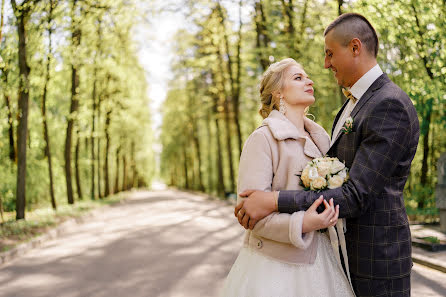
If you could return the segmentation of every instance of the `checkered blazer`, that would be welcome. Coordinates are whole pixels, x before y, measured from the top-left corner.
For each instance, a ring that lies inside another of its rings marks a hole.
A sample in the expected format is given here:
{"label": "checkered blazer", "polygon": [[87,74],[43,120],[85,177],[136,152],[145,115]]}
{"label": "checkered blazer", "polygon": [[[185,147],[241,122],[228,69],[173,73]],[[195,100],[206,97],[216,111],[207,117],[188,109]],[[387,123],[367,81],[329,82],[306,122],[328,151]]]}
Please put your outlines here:
{"label": "checkered blazer", "polygon": [[[333,198],[335,203],[340,205],[340,217],[347,218],[347,230],[346,237],[350,271],[353,276],[376,279],[394,279],[409,275],[412,267],[411,252],[411,236],[403,198],[403,191],[417,147],[419,136],[419,124],[416,111],[408,95],[391,81],[386,74],[382,74],[371,86],[361,98],[351,113],[353,120],[353,131],[347,134],[341,132],[336,139],[328,152],[329,156],[338,157],[350,170],[350,178],[342,187],[317,193],[308,191],[280,191],[278,206],[280,212],[289,213],[307,209],[322,193],[326,199]],[[334,127],[346,105],[345,103],[335,119]]]}

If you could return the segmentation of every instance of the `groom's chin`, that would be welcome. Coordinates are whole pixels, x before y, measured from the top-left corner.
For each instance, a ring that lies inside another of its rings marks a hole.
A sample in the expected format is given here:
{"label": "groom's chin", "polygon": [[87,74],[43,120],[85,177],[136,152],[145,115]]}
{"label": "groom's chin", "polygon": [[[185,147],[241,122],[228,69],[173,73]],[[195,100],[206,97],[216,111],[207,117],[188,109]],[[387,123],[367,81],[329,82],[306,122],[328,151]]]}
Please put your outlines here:
{"label": "groom's chin", "polygon": [[340,80],[341,79],[338,79],[336,78],[337,85],[344,88],[346,87],[345,84],[345,82]]}

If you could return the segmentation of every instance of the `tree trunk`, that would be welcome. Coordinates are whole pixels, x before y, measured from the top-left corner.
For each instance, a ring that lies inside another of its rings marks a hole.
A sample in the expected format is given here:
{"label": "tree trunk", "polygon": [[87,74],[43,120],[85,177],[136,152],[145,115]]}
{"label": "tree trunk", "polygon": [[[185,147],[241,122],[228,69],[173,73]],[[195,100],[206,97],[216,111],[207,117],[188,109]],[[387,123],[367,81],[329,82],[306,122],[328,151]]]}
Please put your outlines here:
{"label": "tree trunk", "polygon": [[52,33],[51,25],[53,8],[53,0],[50,0],[50,7],[48,19],[48,23],[49,29],[48,27],[49,43],[49,52],[47,56],[46,75],[42,97],[42,103],[41,108],[43,120],[43,128],[45,143],[46,143],[45,150],[45,155],[48,159],[48,163],[50,186],[49,184],[50,189],[51,203],[54,210],[58,209],[57,208],[55,198],[54,190],[53,177],[51,156],[50,143],[46,113],[46,106],[47,90],[48,84],[50,80],[50,67],[52,50],[52,41],[51,37]]}
{"label": "tree trunk", "polygon": [[120,170],[119,168],[120,158],[120,154],[121,146],[118,146],[116,153],[116,167],[115,180],[114,189],[114,193],[116,193],[120,192],[119,183],[119,174]]}
{"label": "tree trunk", "polygon": [[218,116],[216,116],[215,121],[216,129],[217,149],[217,162],[218,174],[217,187],[217,191],[220,196],[223,196],[225,193],[225,187],[223,169],[222,150],[221,145],[220,134],[220,130]]}
{"label": "tree trunk", "polygon": [[136,142],[132,141],[131,146],[131,156],[132,180],[130,184],[130,188],[132,188],[136,186],[137,178],[136,162],[135,157],[135,143]]}
{"label": "tree trunk", "polygon": [[428,159],[430,150],[429,141],[430,131],[430,127],[432,112],[428,112],[426,118],[425,116],[424,120],[427,124],[426,128],[423,134],[424,134],[423,141],[423,156],[421,172],[420,181],[421,185],[425,186],[427,185],[428,167]]}
{"label": "tree trunk", "polygon": [[242,30],[242,21],[241,17],[242,11],[242,1],[240,0],[239,3],[239,21],[238,38],[236,58],[236,68],[237,70],[235,82],[235,88],[233,98],[233,104],[234,120],[236,127],[238,146],[238,156],[240,156],[242,151],[242,140],[240,120],[240,103],[241,81],[241,52]]}
{"label": "tree trunk", "polygon": [[[196,183],[194,177],[194,186],[198,185],[197,189],[200,191],[204,191],[203,179],[201,169],[202,171],[202,165],[201,148],[199,138],[199,128],[197,123],[198,119],[192,110],[188,112],[190,122],[192,127],[191,128],[191,135],[195,150],[195,155],[197,162],[197,171],[194,175],[197,179]],[[186,86],[186,90],[188,98],[189,106],[193,106],[195,99]],[[194,84],[193,94],[199,93],[199,89],[198,85]]]}
{"label": "tree trunk", "polygon": [[122,155],[123,163],[123,177],[122,188],[123,190],[127,190],[127,159],[125,154]]}
{"label": "tree trunk", "polygon": [[[423,121],[422,125],[421,133],[424,137],[423,138],[423,156],[421,172],[420,182],[422,186],[426,186],[428,182],[428,178],[429,166],[428,160],[430,149],[429,142],[431,121],[432,115],[432,103],[425,102],[426,107],[424,116],[423,114],[422,117]],[[410,5],[412,9],[415,19],[416,23],[416,30],[420,38],[417,42],[417,47],[420,53],[428,53],[428,48],[424,41],[424,37],[425,30],[420,23],[417,11],[413,2],[411,2]],[[428,55],[421,55],[424,67],[428,76],[433,83],[434,77],[431,67],[429,66]],[[422,200],[418,202],[419,209],[424,207],[426,197],[422,197]]]}
{"label": "tree trunk", "polygon": [[105,181],[104,179],[105,187],[105,197],[108,197],[111,193],[110,189],[109,170],[109,158],[110,138],[109,132],[110,120],[112,111],[108,110],[106,114],[105,131],[105,137],[106,141],[105,154],[104,171]]}
{"label": "tree trunk", "polygon": [[207,190],[210,194],[211,193],[215,190],[212,180],[212,176],[214,176],[214,167],[212,166],[212,162],[211,137],[211,122],[210,111],[209,109],[206,113],[206,132],[208,144],[207,153],[208,164],[207,169],[207,175],[208,179],[207,183]]}
{"label": "tree trunk", "polygon": [[[71,160],[72,134],[75,121],[77,114],[79,103],[78,99],[79,81],[79,76],[77,66],[77,62],[72,61],[72,73],[71,78],[72,82],[71,89],[71,101],[70,114],[68,118],[67,131],[66,136],[64,156],[65,156],[65,169],[67,192],[67,198],[69,204],[74,204],[73,190],[72,183]],[[75,20],[74,21],[76,4],[77,0],[74,0],[73,2],[71,14],[72,22],[72,50],[76,49],[80,44],[81,32],[79,26]]]}
{"label": "tree trunk", "polygon": [[[96,199],[95,175],[96,171],[95,166],[95,152],[94,154],[95,147],[95,143],[94,138],[95,128],[94,124],[95,120],[95,115],[94,111],[95,107],[93,107],[92,118],[91,133],[90,142],[91,148],[90,146],[91,154],[91,199],[94,200]],[[94,98],[93,99],[93,106],[97,105],[96,104]],[[93,88],[93,93],[95,93],[96,85]]]}
{"label": "tree trunk", "polygon": [[296,55],[295,42],[295,38],[296,34],[294,24],[294,19],[293,4],[292,0],[281,0],[282,4],[283,11],[284,13],[282,14],[286,15],[286,19],[287,19],[285,31],[287,36],[288,42],[289,56],[294,56]]}
{"label": "tree trunk", "polygon": [[10,96],[6,94],[4,96],[8,113],[8,121],[9,147],[9,158],[12,162],[17,163],[17,158],[16,147],[14,139],[14,133],[13,122],[12,109],[10,103]]}
{"label": "tree trunk", "polygon": [[[1,79],[4,84],[3,93],[8,113],[7,116],[8,123],[9,145],[9,158],[12,162],[17,163],[17,157],[16,145],[14,141],[14,137],[13,120],[11,102],[10,104],[11,99],[6,87],[8,84],[8,77],[9,71],[7,67],[1,68]],[[2,40],[2,36],[4,17],[4,5],[6,0],[2,0],[1,12],[0,31],[0,41]]]}
{"label": "tree trunk", "polygon": [[299,36],[303,36],[305,31],[306,23],[306,19],[308,7],[308,4],[309,0],[306,0],[304,4],[303,10],[302,11],[301,20],[300,31]]}
{"label": "tree trunk", "polygon": [[241,20],[241,0],[239,6],[239,26],[238,37],[236,62],[237,72],[236,76],[234,79],[233,67],[233,63],[232,56],[230,52],[229,40],[226,28],[226,19],[221,6],[219,2],[217,7],[221,20],[222,27],[224,40],[225,53],[224,53],[227,58],[227,62],[226,64],[230,82],[231,96],[230,100],[234,111],[233,119],[236,127],[237,137],[237,142],[238,156],[240,156],[242,143],[241,136],[240,122],[239,115],[239,106],[240,84],[240,70],[241,66],[240,64],[241,60],[240,58],[241,36],[242,23]]}
{"label": "tree trunk", "polygon": [[95,172],[96,174],[95,165],[95,117],[96,111],[95,113],[96,107],[96,69],[95,67],[94,74],[93,92],[92,95],[93,105],[92,116],[92,120],[91,141],[91,195],[91,200],[95,200],[96,196],[95,189]]}
{"label": "tree trunk", "polygon": [[268,54],[264,51],[268,48],[269,42],[269,37],[266,25],[266,17],[264,13],[263,7],[262,0],[257,0],[255,3],[255,8],[256,16],[255,14],[256,36],[256,44],[257,54],[259,58],[261,68],[263,73],[268,67],[269,63]]}
{"label": "tree trunk", "polygon": [[1,7],[1,11],[0,28],[0,42],[2,39],[2,35],[4,23],[4,7],[6,0],[1,0],[2,2]]}
{"label": "tree trunk", "polygon": [[224,111],[225,129],[225,139],[228,158],[228,166],[230,173],[230,186],[231,184],[230,192],[235,191],[235,180],[233,164],[232,147],[231,129],[230,118],[229,99],[226,93],[225,88],[225,84],[223,75],[224,71],[223,67],[223,59],[219,48],[217,43],[217,53],[219,61],[220,71],[220,83],[222,92],[224,92],[220,95],[224,97],[223,102]]}
{"label": "tree trunk", "polygon": [[344,2],[344,0],[340,0],[336,1],[338,2],[338,15],[339,17],[342,13],[342,6]]}
{"label": "tree trunk", "polygon": [[1,193],[0,196],[0,213],[2,221],[2,225],[3,224],[5,223],[4,216],[3,203]]}
{"label": "tree trunk", "polygon": [[[101,200],[104,196],[102,190],[102,175],[101,173],[103,169],[101,166],[101,138],[98,134],[97,141],[97,177],[98,195]],[[100,113],[101,97],[100,95],[98,99],[97,114],[97,121],[98,125],[97,130],[101,132],[100,125]]]}
{"label": "tree trunk", "polygon": [[[219,123],[219,95],[220,94],[216,93],[211,94],[213,101],[213,111],[215,122],[216,129],[215,133],[217,152],[216,164],[218,176],[217,177],[217,193],[222,197],[225,193],[225,186],[223,168],[223,164],[222,149],[220,136],[221,134]],[[211,73],[212,82],[215,84],[217,83],[216,76],[212,71]]]}
{"label": "tree trunk", "polygon": [[19,73],[19,110],[18,139],[18,161],[16,203],[16,220],[25,219],[26,193],[26,159],[27,149],[26,144],[27,140],[28,126],[29,89],[29,77],[30,69],[27,62],[26,35],[26,24],[29,13],[30,6],[25,3],[17,7],[15,0],[11,0],[11,4],[15,15],[17,19],[18,43]]}
{"label": "tree trunk", "polygon": [[75,156],[75,170],[76,182],[78,197],[79,200],[83,200],[82,187],[81,188],[80,169],[79,163],[80,143],[80,136],[79,129],[77,129],[76,137]]}
{"label": "tree trunk", "polygon": [[[101,117],[100,110],[101,104],[102,92],[98,92],[98,88],[97,83],[99,83],[99,87],[101,85],[98,81],[97,74],[97,68],[96,66],[98,62],[98,55],[100,59],[101,49],[101,36],[102,38],[101,29],[101,17],[99,17],[97,23],[96,31],[97,35],[97,39],[95,59],[94,58],[95,64],[95,76],[94,74],[95,80],[95,86],[94,88],[98,95],[96,99],[96,95],[93,95],[93,102],[94,100],[93,109],[93,114],[96,113],[97,129],[98,133],[97,137],[97,144],[96,148],[97,150],[95,159],[97,162],[97,192],[98,192],[97,196],[102,199],[103,197],[101,181],[102,181],[101,173],[102,169],[101,164],[101,139],[99,131],[101,131],[100,126],[100,115]],[[93,123],[95,120],[93,116]]]}
{"label": "tree trunk", "polygon": [[198,136],[198,126],[195,120],[192,124],[193,125],[192,130],[193,128],[192,134],[193,140],[195,147],[196,156],[198,163],[198,190],[203,191],[204,191],[201,168],[202,166],[201,151],[200,142]]}
{"label": "tree trunk", "polygon": [[185,145],[182,146],[183,158],[183,167],[185,180],[184,181],[184,187],[185,189],[189,189],[189,183],[188,172],[187,155]]}

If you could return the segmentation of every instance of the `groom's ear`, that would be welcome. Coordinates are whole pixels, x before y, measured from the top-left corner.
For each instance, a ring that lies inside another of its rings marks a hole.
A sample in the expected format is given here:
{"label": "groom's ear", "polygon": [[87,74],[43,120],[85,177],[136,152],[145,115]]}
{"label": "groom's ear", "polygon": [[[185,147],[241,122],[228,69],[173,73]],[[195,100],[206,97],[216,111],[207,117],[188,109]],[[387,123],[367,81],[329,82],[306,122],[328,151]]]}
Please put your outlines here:
{"label": "groom's ear", "polygon": [[357,38],[353,38],[350,42],[349,46],[352,53],[354,57],[359,56],[360,53],[362,49],[362,42]]}

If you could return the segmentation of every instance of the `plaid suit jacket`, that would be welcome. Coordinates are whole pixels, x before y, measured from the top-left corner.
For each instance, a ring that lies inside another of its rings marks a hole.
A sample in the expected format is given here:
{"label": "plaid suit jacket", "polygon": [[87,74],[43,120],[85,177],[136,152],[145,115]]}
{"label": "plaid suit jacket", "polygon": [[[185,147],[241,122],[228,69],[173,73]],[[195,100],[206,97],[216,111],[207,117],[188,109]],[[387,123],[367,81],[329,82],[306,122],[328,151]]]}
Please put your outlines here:
{"label": "plaid suit jacket", "polygon": [[[329,156],[337,157],[350,168],[350,178],[342,187],[317,193],[306,191],[280,191],[278,206],[280,212],[290,213],[308,209],[321,194],[327,199],[334,198],[334,202],[340,205],[340,217],[347,218],[347,229],[346,238],[350,272],[357,277],[377,279],[394,279],[409,275],[412,267],[411,252],[411,236],[403,198],[403,191],[417,147],[419,135],[419,125],[417,113],[409,97],[383,73],[369,88],[352,111],[353,131],[347,134],[340,133],[328,152]],[[334,127],[345,105],[335,118]]]}

